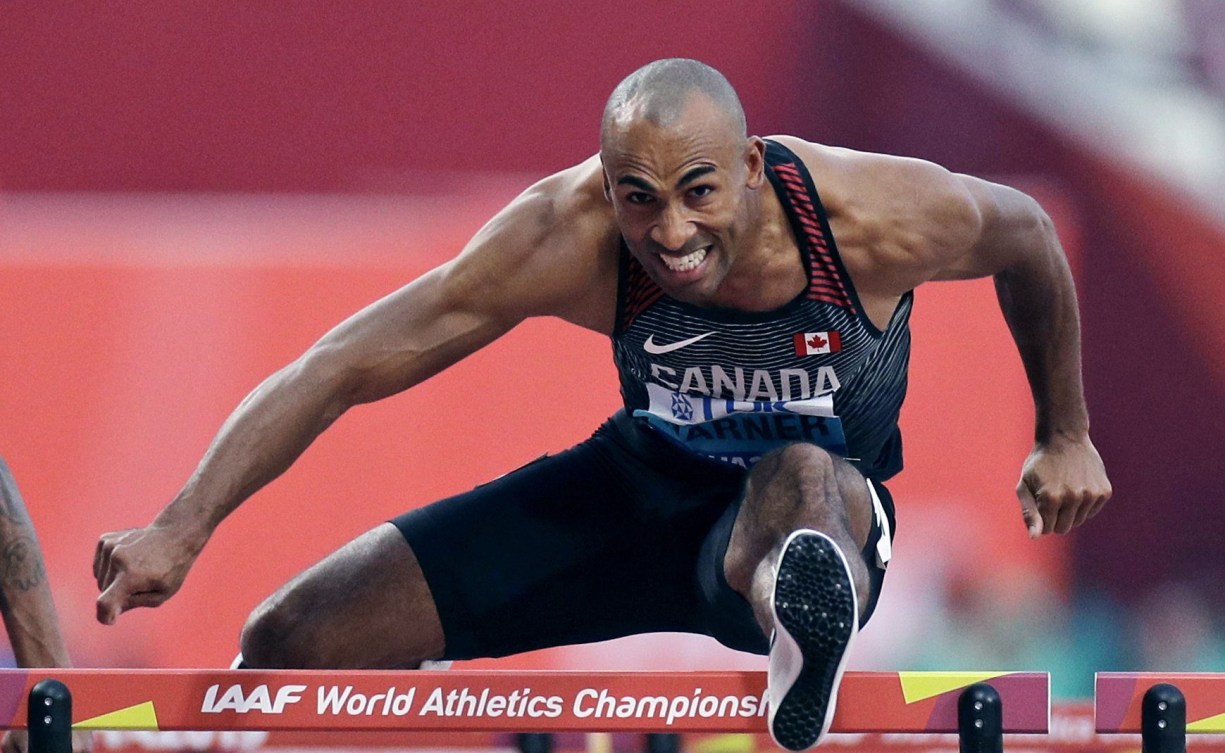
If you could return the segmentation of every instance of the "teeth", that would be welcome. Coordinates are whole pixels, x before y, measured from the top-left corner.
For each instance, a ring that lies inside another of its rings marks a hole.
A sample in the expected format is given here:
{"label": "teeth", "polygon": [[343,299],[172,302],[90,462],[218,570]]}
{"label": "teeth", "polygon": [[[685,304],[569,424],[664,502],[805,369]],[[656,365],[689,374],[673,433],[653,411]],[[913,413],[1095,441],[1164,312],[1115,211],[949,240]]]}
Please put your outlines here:
{"label": "teeth", "polygon": [[681,272],[691,270],[700,264],[705,258],[707,254],[707,248],[701,248],[691,253],[681,257],[675,257],[664,255],[660,257],[669,270],[676,272]]}

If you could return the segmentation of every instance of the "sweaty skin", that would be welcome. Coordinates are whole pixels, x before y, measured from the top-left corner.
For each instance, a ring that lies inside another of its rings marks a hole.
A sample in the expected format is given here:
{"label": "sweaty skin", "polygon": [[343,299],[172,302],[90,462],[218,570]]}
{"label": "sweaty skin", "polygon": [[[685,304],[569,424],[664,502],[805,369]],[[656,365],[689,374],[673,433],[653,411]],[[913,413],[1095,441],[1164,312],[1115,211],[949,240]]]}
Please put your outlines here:
{"label": "sweaty skin", "polygon": [[[100,591],[96,616],[108,625],[129,608],[160,605],[178,590],[195,559],[221,521],[257,490],[286,470],[316,437],[349,408],[406,390],[490,343],[530,316],[554,316],[607,336],[613,331],[620,238],[664,292],[695,305],[766,312],[794,298],[805,287],[806,271],[785,213],[764,175],[764,144],[734,129],[715,102],[695,92],[675,119],[654,120],[629,103],[607,125],[600,154],[534,184],[488,222],[456,258],[346,319],[296,360],[260,384],[227,419],[186,485],[147,527],[105,534],[99,541],[93,566]],[[774,136],[803,159],[821,192],[842,257],[869,318],[883,329],[904,293],[928,281],[992,277],[1031,383],[1036,409],[1035,443],[1017,490],[1029,534],[1065,533],[1098,512],[1111,494],[1103,465],[1091,441],[1080,375],[1079,325],[1073,282],[1053,227],[1037,203],[1020,192],[913,159],[858,152]],[[307,615],[327,605],[332,622],[301,638],[305,646],[338,624],[355,631],[351,646],[330,646],[319,661],[324,666],[407,665],[442,654],[442,632],[414,558],[394,528],[374,529],[287,585],[261,613]],[[354,580],[418,595],[385,605],[387,623],[362,634],[358,626],[370,603],[339,606],[327,598],[324,573],[355,573]],[[738,517],[726,565],[729,583],[759,606],[761,566],[777,539],[746,534]],[[832,524],[846,531],[845,549],[865,541],[871,512],[866,493],[835,487],[847,505]],[[401,568],[395,584],[371,578],[376,567]],[[261,644],[251,621],[244,635],[244,652]],[[865,566],[856,558],[853,575],[859,587],[866,582]],[[841,479],[829,470],[812,484]],[[778,484],[805,482],[781,472]],[[763,475],[763,498],[770,497],[770,477]],[[374,642],[387,651],[370,657]],[[801,448],[793,460],[809,462]]]}

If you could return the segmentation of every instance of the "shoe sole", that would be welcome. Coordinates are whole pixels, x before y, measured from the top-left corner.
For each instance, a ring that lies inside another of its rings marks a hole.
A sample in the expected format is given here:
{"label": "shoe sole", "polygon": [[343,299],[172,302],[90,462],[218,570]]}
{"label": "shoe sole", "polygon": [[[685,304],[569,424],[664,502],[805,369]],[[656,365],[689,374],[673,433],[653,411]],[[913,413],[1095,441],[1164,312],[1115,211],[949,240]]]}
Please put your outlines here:
{"label": "shoe sole", "polygon": [[774,641],[771,648],[769,680],[770,690],[769,729],[776,743],[789,750],[800,751],[814,746],[828,731],[834,715],[838,689],[850,646],[858,631],[858,609],[854,586],[846,559],[838,546],[827,535],[811,530],[800,530],[791,534],[784,545],[777,570],[771,605],[775,627]]}

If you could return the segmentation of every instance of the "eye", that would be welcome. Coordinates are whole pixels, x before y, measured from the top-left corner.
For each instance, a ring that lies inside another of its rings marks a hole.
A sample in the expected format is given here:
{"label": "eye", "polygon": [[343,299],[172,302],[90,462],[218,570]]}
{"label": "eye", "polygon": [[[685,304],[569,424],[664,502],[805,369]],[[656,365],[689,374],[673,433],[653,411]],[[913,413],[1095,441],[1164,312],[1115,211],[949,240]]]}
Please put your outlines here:
{"label": "eye", "polygon": [[706,185],[699,185],[690,189],[690,194],[696,198],[701,199],[709,197],[715,190],[714,186]]}
{"label": "eye", "polygon": [[654,201],[655,197],[651,194],[639,191],[629,192],[625,197],[625,199],[628,203],[636,205],[645,205]]}

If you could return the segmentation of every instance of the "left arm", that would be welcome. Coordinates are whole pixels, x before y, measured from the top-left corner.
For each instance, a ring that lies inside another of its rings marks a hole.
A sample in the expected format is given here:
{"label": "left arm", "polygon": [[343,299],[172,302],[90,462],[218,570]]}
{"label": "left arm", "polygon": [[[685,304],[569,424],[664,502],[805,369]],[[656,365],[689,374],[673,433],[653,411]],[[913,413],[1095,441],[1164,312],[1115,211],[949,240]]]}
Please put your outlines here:
{"label": "left arm", "polygon": [[1034,199],[1016,190],[966,176],[957,176],[977,214],[977,232],[971,234],[967,250],[939,270],[934,279],[960,279],[992,275],[1003,314],[1023,360],[1035,405],[1035,444],[1023,467],[1017,493],[1031,538],[1047,533],[1066,533],[1097,513],[1111,496],[1111,487],[1101,459],[1089,436],[1089,418],[1083,391],[1079,316],[1074,281],[1052,222]]}
{"label": "left arm", "polygon": [[929,280],[952,280],[993,277],[1000,305],[1024,364],[1035,405],[1035,444],[1024,465],[1017,493],[1031,538],[1047,533],[1065,533],[1099,512],[1112,493],[1100,456],[1089,438],[1089,419],[1082,386],[1079,313],[1073,279],[1052,222],[1034,199],[1014,189],[950,171],[927,161],[821,146],[786,137],[780,138],[803,157],[819,183],[833,230],[862,301],[888,316],[904,293]]}
{"label": "left arm", "polygon": [[[0,613],[7,631],[17,665],[21,667],[67,667],[71,664],[59,626],[38,541],[29,516],[8,466],[0,458]],[[0,749],[5,753],[14,753],[26,750],[27,743],[25,730],[10,730],[4,737]],[[88,732],[73,732],[72,748],[75,753],[91,750],[91,741]]]}

